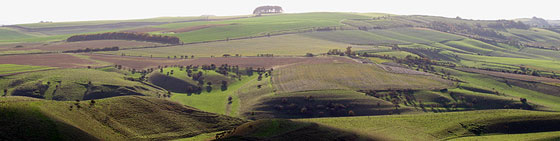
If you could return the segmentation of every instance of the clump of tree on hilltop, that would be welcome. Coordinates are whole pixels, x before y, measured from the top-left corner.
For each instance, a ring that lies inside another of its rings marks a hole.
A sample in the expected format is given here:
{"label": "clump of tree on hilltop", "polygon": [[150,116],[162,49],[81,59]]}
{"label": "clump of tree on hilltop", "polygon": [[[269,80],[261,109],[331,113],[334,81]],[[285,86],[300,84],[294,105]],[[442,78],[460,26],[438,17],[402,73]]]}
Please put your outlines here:
{"label": "clump of tree on hilltop", "polygon": [[259,6],[261,7],[257,7],[253,12],[253,14],[260,15],[260,14],[277,13],[282,13],[283,11],[282,7],[278,6]]}
{"label": "clump of tree on hilltop", "polygon": [[110,32],[106,33],[91,34],[81,35],[76,35],[72,36],[67,39],[67,42],[88,41],[93,40],[131,40],[142,41],[153,42],[169,44],[180,44],[181,42],[179,38],[170,36],[154,35],[152,35],[144,33],[139,33],[119,32]]}

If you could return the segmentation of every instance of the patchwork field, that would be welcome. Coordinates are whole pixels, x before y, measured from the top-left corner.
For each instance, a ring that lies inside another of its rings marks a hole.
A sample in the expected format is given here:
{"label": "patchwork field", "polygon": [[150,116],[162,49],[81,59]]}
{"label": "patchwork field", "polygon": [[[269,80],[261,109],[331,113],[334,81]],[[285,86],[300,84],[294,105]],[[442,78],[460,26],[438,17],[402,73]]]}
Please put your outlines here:
{"label": "patchwork field", "polygon": [[110,55],[90,54],[90,59],[97,60],[125,66],[128,67],[138,69],[143,69],[151,67],[170,65],[207,65],[211,64],[220,65],[222,64],[237,65],[241,67],[253,67],[255,68],[260,67],[271,68],[276,66],[280,66],[292,64],[297,64],[302,63],[306,64],[323,63],[333,62],[350,63],[354,63],[356,62],[348,58],[340,57],[212,57],[214,58],[206,57],[200,57],[202,58],[195,57],[195,59],[169,59],[159,58],[137,57],[125,57]]}
{"label": "patchwork field", "polygon": [[[0,140],[269,140],[530,140],[534,139],[557,140],[560,123],[560,76],[559,51],[560,35],[554,27],[534,27],[507,20],[465,20],[460,18],[372,13],[317,12],[304,13],[221,16],[170,17],[130,20],[64,22],[11,25],[0,27],[0,116]],[[166,36],[161,40],[181,39],[173,45],[127,40],[97,40],[77,42],[65,42],[69,36],[109,32],[126,32],[145,33],[138,38]],[[119,51],[108,51],[84,53],[69,53],[70,50],[103,48],[119,46]]]}
{"label": "patchwork field", "polygon": [[[238,40],[224,41],[208,43],[188,45],[159,48],[139,49],[118,51],[114,52],[104,52],[111,54],[120,54],[124,53],[128,55],[139,56],[139,55],[146,56],[162,57],[173,56],[186,55],[190,56],[193,55],[197,57],[208,57],[213,56],[217,57],[228,54],[233,56],[237,54],[244,56],[255,56],[258,54],[274,54],[274,56],[303,56],[307,53],[314,53],[312,54],[325,53],[331,49],[345,49],[348,45],[348,44],[333,42],[297,35],[283,35],[281,36],[267,37],[251,39]],[[368,49],[366,47],[355,47],[354,50]]]}

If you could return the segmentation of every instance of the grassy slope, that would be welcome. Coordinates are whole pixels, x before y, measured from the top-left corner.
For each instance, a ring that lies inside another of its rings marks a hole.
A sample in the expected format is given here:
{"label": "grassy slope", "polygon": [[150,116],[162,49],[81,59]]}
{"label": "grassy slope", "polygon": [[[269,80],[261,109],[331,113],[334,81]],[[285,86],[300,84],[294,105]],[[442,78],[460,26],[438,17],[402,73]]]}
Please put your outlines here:
{"label": "grassy slope", "polygon": [[372,16],[366,16],[349,13],[302,13],[300,14],[284,14],[264,16],[251,18],[220,21],[201,22],[181,23],[161,25],[156,27],[172,29],[212,24],[236,24],[234,25],[222,26],[175,34],[167,34],[179,37],[184,42],[208,41],[215,40],[222,40],[228,38],[246,37],[251,36],[265,35],[271,32],[280,32],[288,30],[303,29],[315,27],[338,26],[344,25],[338,21],[351,18],[352,19],[369,18]]}
{"label": "grassy slope", "polygon": [[[125,75],[114,72],[106,72],[98,70],[84,69],[62,69],[58,70],[53,70],[28,73],[4,77],[0,79],[0,88],[8,88],[10,94],[25,95],[49,99],[63,100],[90,99],[86,96],[92,97],[101,96],[101,97],[133,94],[150,95],[156,95],[156,93],[163,93],[161,91],[138,82],[125,80]],[[86,95],[87,88],[87,84],[91,81],[96,89],[92,87]],[[49,81],[51,85],[47,85]],[[59,88],[55,87],[59,84]],[[17,94],[16,91],[20,91]],[[100,91],[102,93],[96,93]]]}
{"label": "grassy slope", "polygon": [[[378,67],[370,65],[342,64],[312,64],[308,65],[300,65],[281,68],[274,72],[273,82],[276,89],[278,89],[279,93],[310,90],[333,89],[337,89],[366,90],[375,89],[379,90],[393,88],[429,89],[436,88],[442,88],[450,86],[444,81],[437,81],[440,79],[429,76],[414,75],[389,73]],[[321,73],[317,73],[317,71],[321,71]]]}
{"label": "grassy slope", "polygon": [[313,123],[297,121],[277,119],[269,119],[267,120],[259,120],[247,123],[240,126],[220,139],[223,140],[386,140],[386,138],[382,138],[378,137],[361,135],[343,130]]}
{"label": "grassy slope", "polygon": [[409,55],[413,57],[419,57],[418,55],[411,53],[403,51],[392,51],[390,52],[381,52],[375,53],[373,54],[380,55],[385,55],[390,56],[388,57],[394,56],[398,58],[402,59]]}
{"label": "grassy slope", "polygon": [[[194,55],[198,57],[222,56],[224,54],[229,54],[231,55],[240,54],[244,56],[255,56],[258,54],[263,54],[286,55],[293,56],[291,55],[302,56],[306,53],[325,53],[330,49],[343,49],[347,47],[347,44],[334,42],[311,38],[299,35],[283,35],[281,36],[277,36],[265,38],[259,38],[243,40],[237,40],[200,44],[189,45],[150,49],[128,50],[113,52],[105,52],[103,53],[118,54],[124,53],[128,55],[137,55],[148,56],[152,55],[155,57],[163,57],[179,55]],[[361,50],[357,46],[354,50]]]}
{"label": "grassy slope", "polygon": [[[62,102],[41,100],[37,101],[25,101],[30,99],[28,98],[10,97],[0,98],[3,103],[0,107],[5,110],[0,111],[0,115],[6,115],[0,121],[4,127],[13,127],[12,129],[6,128],[0,128],[5,136],[2,138],[9,137],[38,138],[45,139],[45,138],[69,140],[83,139],[90,140],[93,138],[104,140],[117,140],[130,139],[134,140],[143,139],[162,140],[188,137],[200,134],[230,129],[244,122],[239,119],[211,113],[203,112],[193,108],[180,105],[180,104],[161,99],[133,96],[119,97],[97,100],[95,104],[91,106],[89,101],[85,101],[78,103],[82,108],[76,108],[76,102]],[[33,131],[31,129],[36,129],[40,132],[25,135],[20,129],[25,129],[22,131]],[[20,116],[26,117],[21,119],[15,118]],[[27,123],[38,123],[33,126]],[[17,112],[19,111],[30,111],[28,112]],[[49,134],[42,134],[47,131]]]}
{"label": "grassy slope", "polygon": [[10,74],[17,73],[33,71],[36,71],[49,69],[53,69],[52,67],[34,66],[24,65],[6,64],[0,64],[0,75]]}
{"label": "grassy slope", "polygon": [[[557,101],[560,101],[560,97],[553,96],[533,91],[515,86],[511,86],[505,83],[501,82],[504,79],[489,76],[480,74],[469,73],[455,70],[447,69],[443,69],[452,75],[457,77],[461,80],[466,82],[466,84],[461,84],[464,85],[478,87],[488,89],[495,89],[495,90],[510,96],[527,98],[529,102],[535,103],[541,105],[542,105],[557,111],[560,110],[560,106]],[[438,67],[437,69],[442,69]]]}
{"label": "grassy slope", "polygon": [[[213,71],[203,71],[205,77],[212,76],[217,76],[221,77],[221,79],[229,81],[227,90],[223,91],[220,90],[221,80],[213,82],[213,89],[211,92],[207,92],[205,88],[202,93],[198,94],[173,93],[171,99],[180,103],[200,109],[204,111],[221,114],[225,114],[236,117],[239,116],[240,99],[238,97],[238,92],[242,86],[246,84],[249,81],[256,79],[257,75],[249,76],[242,76],[242,79],[240,81],[236,80],[232,80],[224,76]],[[179,68],[164,68],[164,73],[174,70],[174,74],[170,76],[177,78],[185,80],[195,85],[196,85],[196,82],[190,82],[190,78],[187,77],[187,73],[184,71],[179,71]],[[227,108],[228,106],[228,97],[232,95],[232,103],[228,112]],[[199,72],[193,72],[194,75]],[[210,80],[205,80],[205,83],[209,81]],[[204,88],[208,85],[204,84]]]}
{"label": "grassy slope", "polygon": [[9,40],[21,38],[27,38],[34,37],[11,29],[5,28],[0,28],[0,41],[5,40]]}
{"label": "grassy slope", "polygon": [[315,38],[326,40],[351,44],[388,44],[403,43],[407,43],[407,42],[399,40],[400,39],[395,39],[372,33],[373,32],[367,32],[359,30],[343,30],[343,31],[321,32],[304,33],[303,36],[304,35]]}
{"label": "grassy slope", "polygon": [[397,28],[395,29],[371,30],[372,31],[350,30],[341,31],[325,32],[321,32],[305,33],[304,35],[317,38],[322,39],[353,44],[385,44],[396,43],[400,44],[421,43],[429,43],[446,41],[451,40],[456,40],[464,38],[464,37],[459,36],[447,33],[440,32],[428,29],[412,28]]}
{"label": "grassy slope", "polygon": [[[420,111],[415,111],[414,109],[407,107],[396,110],[390,102],[370,96],[367,96],[359,92],[348,90],[322,90],[318,91],[305,91],[270,95],[262,98],[253,106],[251,112],[255,112],[255,116],[248,113],[244,113],[249,117],[254,117],[258,119],[269,118],[300,118],[323,117],[355,116],[374,115],[381,115],[401,113],[417,113]],[[327,106],[333,106],[337,110],[328,110]],[[330,104],[343,105],[346,107],[337,107]],[[301,112],[304,107],[308,111]],[[353,115],[349,114],[349,110],[353,112]],[[286,102],[282,102],[282,99],[286,99]],[[278,109],[277,107],[281,106],[284,108]],[[305,100],[310,97],[310,100]]]}
{"label": "grassy slope", "polygon": [[460,123],[467,125],[473,123],[484,125],[490,125],[494,123],[529,120],[552,119],[558,120],[559,113],[516,110],[482,110],[480,111],[456,112],[437,114],[400,115],[376,116],[347,117],[331,118],[300,119],[300,121],[314,122],[330,126],[353,131],[365,134],[380,134],[395,140],[435,140],[448,138],[452,138],[460,136],[469,136],[474,135],[461,127]]}
{"label": "grassy slope", "polygon": [[537,140],[550,141],[559,140],[560,138],[560,131],[553,131],[551,132],[542,132],[534,133],[514,134],[509,134],[493,135],[479,136],[465,137],[453,139],[451,140],[455,140],[462,141],[460,140],[466,141],[470,141],[477,140],[481,141],[485,140],[500,141],[522,140]]}

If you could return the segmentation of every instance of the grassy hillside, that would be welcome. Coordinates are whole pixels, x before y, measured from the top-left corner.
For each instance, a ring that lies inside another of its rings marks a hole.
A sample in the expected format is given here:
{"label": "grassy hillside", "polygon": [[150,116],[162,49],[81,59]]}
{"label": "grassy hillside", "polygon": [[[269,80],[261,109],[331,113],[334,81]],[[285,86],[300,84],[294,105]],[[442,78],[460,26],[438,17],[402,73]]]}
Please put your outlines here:
{"label": "grassy hillside", "polygon": [[[275,71],[272,79],[274,86],[278,91],[278,93],[312,90],[333,89],[366,90],[402,89],[435,89],[449,87],[451,83],[432,76],[389,73],[376,66],[370,65],[363,65],[345,64],[341,63],[339,64],[315,64],[291,66],[280,68]],[[320,70],[320,74],[316,72]]]}
{"label": "grassy hillside", "polygon": [[470,141],[475,140],[492,140],[497,141],[518,140],[539,140],[548,141],[559,140],[560,138],[560,131],[553,131],[551,132],[542,132],[532,133],[512,134],[491,135],[482,136],[478,136],[466,137],[451,139],[452,140],[459,140],[457,141],[466,140]]}
{"label": "grassy hillside", "polygon": [[0,64],[0,75],[2,75],[18,73],[26,72],[44,70],[49,69],[53,69],[53,67],[34,66],[24,65],[6,64]]}
{"label": "grassy hillside", "polygon": [[220,26],[187,32],[171,34],[164,34],[167,35],[171,35],[179,37],[184,42],[210,41],[213,40],[223,40],[227,38],[234,38],[266,35],[269,33],[280,33],[290,31],[294,31],[305,30],[317,27],[340,26],[344,25],[339,21],[350,18],[353,19],[359,19],[368,18],[376,16],[381,16],[384,14],[366,16],[350,13],[302,13],[298,14],[286,14],[270,15],[258,17],[239,19],[221,21],[199,22],[168,24],[154,27],[173,29],[206,25],[228,24],[232,24],[234,25]]}
{"label": "grassy hillside", "polygon": [[240,126],[234,130],[223,134],[219,140],[383,140],[386,139],[381,137],[367,136],[361,135],[343,130],[338,129],[322,125],[317,124],[298,121],[285,120],[277,119],[271,119],[269,120],[259,120],[247,123]]}
{"label": "grassy hillside", "polygon": [[[155,72],[149,75],[149,81],[166,89],[172,92],[171,99],[182,104],[194,107],[209,112],[227,115],[235,117],[239,116],[240,98],[239,100],[238,93],[241,89],[240,88],[248,82],[257,79],[257,75],[248,76],[242,74],[240,79],[234,79],[230,77],[235,73],[227,76],[220,74],[212,70],[207,70],[198,69],[197,71],[193,71],[193,75],[199,72],[203,72],[202,79],[203,83],[201,92],[187,92],[186,89],[189,86],[193,87],[198,86],[198,82],[193,80],[192,77],[188,77],[186,69],[181,69],[177,67],[169,67],[164,69],[162,74],[159,72]],[[227,89],[223,90],[221,89],[222,81],[227,81]],[[171,72],[172,69],[174,73],[167,76],[167,72]],[[208,91],[208,86],[210,86],[212,90]],[[206,83],[211,82],[211,86]],[[231,102],[227,99],[232,98]]]}
{"label": "grassy hillside", "polygon": [[346,90],[323,90],[321,91],[307,91],[288,93],[277,94],[262,98],[253,107],[250,113],[245,113],[248,117],[256,119],[271,118],[301,118],[324,117],[359,116],[372,115],[382,115],[420,112],[408,107],[395,109],[391,102],[380,99],[370,96],[364,95],[364,93]]}
{"label": "grassy hillside", "polygon": [[28,38],[33,37],[33,36],[22,33],[12,29],[5,28],[1,27],[3,28],[0,28],[0,41],[5,40],[9,40],[21,38]]}
{"label": "grassy hillside", "polygon": [[127,96],[125,97],[118,97],[96,100],[92,105],[92,101],[73,102],[69,101],[63,102],[51,101],[17,97],[4,97],[0,98],[2,111],[0,111],[1,118],[0,122],[3,126],[0,129],[1,138],[9,140],[16,139],[41,139],[64,140],[141,140],[164,140],[182,138],[194,136],[199,134],[231,129],[245,121],[239,119],[205,112],[162,99],[134,96]]}
{"label": "grassy hillside", "polygon": [[[468,136],[492,134],[530,133],[534,132],[555,131],[559,130],[553,126],[560,124],[559,113],[531,111],[515,110],[484,110],[480,111],[456,112],[449,113],[435,114],[401,115],[373,116],[350,117],[328,118],[300,119],[297,121],[313,122],[342,129],[364,134],[383,135],[394,140],[430,140],[447,139]],[[503,127],[508,125],[508,129]]]}
{"label": "grassy hillside", "polygon": [[155,96],[159,93],[164,93],[164,91],[136,81],[127,80],[125,75],[120,73],[89,69],[60,69],[58,70],[53,70],[36,72],[21,74],[0,78],[0,87],[4,89],[8,89],[8,95],[21,96],[26,96],[45,99],[60,100],[81,100],[96,99],[116,96],[129,95],[142,95]]}

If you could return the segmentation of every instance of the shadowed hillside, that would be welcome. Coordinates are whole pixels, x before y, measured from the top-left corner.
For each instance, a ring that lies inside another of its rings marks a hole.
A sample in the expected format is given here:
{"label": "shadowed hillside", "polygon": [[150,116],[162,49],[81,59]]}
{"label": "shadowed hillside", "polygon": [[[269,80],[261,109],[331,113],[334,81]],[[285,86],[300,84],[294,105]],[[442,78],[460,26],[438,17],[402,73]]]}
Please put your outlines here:
{"label": "shadowed hillside", "polygon": [[38,139],[61,140],[151,140],[164,140],[189,137],[204,133],[214,132],[231,129],[244,122],[243,120],[201,111],[162,99],[134,96],[124,96],[92,101],[70,102],[64,102],[50,101],[19,97],[6,97],[0,98],[0,102],[2,102],[0,114],[1,116],[0,139],[5,140],[34,140]]}

